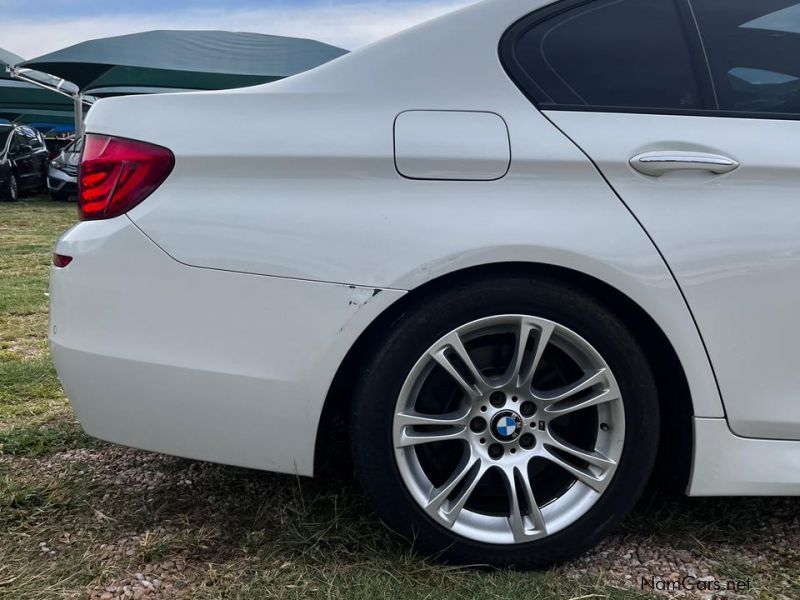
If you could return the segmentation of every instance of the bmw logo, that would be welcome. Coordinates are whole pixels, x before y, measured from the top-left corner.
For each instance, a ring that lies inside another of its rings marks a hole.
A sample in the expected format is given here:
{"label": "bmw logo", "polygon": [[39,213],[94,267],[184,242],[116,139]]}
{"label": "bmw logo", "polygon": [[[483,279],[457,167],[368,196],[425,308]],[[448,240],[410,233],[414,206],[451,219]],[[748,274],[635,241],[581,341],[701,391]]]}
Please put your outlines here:
{"label": "bmw logo", "polygon": [[512,411],[502,411],[493,418],[491,426],[492,433],[495,438],[500,441],[509,441],[515,439],[519,434],[522,425],[520,417]]}

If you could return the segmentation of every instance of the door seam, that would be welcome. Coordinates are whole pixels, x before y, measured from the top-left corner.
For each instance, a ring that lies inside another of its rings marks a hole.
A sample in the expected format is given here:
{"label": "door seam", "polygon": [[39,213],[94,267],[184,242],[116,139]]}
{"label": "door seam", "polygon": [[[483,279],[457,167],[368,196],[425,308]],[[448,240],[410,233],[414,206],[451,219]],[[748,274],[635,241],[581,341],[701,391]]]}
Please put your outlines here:
{"label": "door seam", "polygon": [[549,117],[543,110],[539,112],[549,122],[584,155],[621,203],[639,226],[641,230],[646,236],[658,254],[676,286],[682,298],[696,330],[706,356],[720,401],[727,426],[730,432],[735,435],[731,428],[727,415],[727,411],[721,389],[713,362],[698,322],[683,290],[675,274],[658,245],[640,220],[611,183],[591,156],[570,136]]}

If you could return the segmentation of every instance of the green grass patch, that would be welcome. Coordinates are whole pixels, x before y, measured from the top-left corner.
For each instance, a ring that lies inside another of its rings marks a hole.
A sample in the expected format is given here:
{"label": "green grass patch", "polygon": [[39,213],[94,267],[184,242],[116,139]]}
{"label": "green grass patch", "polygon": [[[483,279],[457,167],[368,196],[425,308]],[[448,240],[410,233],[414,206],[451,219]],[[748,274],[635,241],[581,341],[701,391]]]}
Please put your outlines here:
{"label": "green grass patch", "polygon": [[0,455],[29,456],[36,457],[76,448],[94,448],[99,443],[85,434],[77,423],[59,423],[51,424],[47,423],[38,426],[16,427],[0,432]]}
{"label": "green grass patch", "polygon": [[39,311],[46,300],[46,294],[48,284],[46,278],[38,274],[34,275],[8,275],[0,270],[0,278],[7,281],[0,283],[0,311],[10,314],[31,314]]}
{"label": "green grass patch", "polygon": [[[65,203],[55,203],[43,198],[28,198],[16,203],[0,203],[0,364],[19,358],[40,358],[46,355],[47,323],[47,295],[52,248],[61,233],[76,221],[75,205]],[[8,381],[0,380],[0,397]]]}
{"label": "green grass patch", "polygon": [[[64,432],[46,427],[40,429],[41,424],[63,416],[69,410],[48,354],[47,341],[48,305],[47,293],[52,249],[59,235],[75,221],[75,205],[54,203],[44,198],[28,198],[16,203],[0,203],[0,431],[4,437],[5,451],[26,452],[54,447],[54,440],[66,439]],[[34,441],[39,434],[42,438],[41,443]]]}
{"label": "green grass patch", "polygon": [[0,478],[0,512],[7,517],[10,511],[46,510],[60,501],[57,495],[58,486],[50,484],[42,484],[22,483],[6,475]]}
{"label": "green grass patch", "polygon": [[0,363],[0,416],[2,416],[4,407],[33,399],[44,400],[63,398],[63,393],[54,368],[49,358],[50,357],[31,360],[11,360],[7,359]]}

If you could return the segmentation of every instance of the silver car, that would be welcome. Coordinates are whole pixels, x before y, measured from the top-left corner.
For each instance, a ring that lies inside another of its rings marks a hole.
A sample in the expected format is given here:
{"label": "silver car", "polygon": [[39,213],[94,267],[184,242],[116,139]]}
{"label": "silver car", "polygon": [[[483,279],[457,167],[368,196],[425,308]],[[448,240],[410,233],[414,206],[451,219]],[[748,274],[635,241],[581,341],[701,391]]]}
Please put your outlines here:
{"label": "silver car", "polygon": [[77,195],[77,175],[83,143],[83,139],[79,138],[64,148],[58,156],[50,162],[47,180],[48,191],[51,199],[58,201],[66,201],[69,197]]}

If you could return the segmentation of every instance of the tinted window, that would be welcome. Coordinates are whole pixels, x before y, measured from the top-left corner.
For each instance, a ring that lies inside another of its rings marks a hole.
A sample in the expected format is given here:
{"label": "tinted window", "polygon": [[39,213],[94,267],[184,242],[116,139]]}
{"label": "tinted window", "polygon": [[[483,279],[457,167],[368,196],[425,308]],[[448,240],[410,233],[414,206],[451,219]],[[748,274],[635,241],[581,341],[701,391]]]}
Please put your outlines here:
{"label": "tinted window", "polygon": [[522,31],[512,48],[513,61],[527,77],[517,78],[531,97],[544,108],[571,107],[580,108],[657,109],[688,110],[702,108],[702,103],[681,18],[675,0],[599,0],[582,4]]}
{"label": "tinted window", "polygon": [[28,144],[34,149],[41,147],[38,135],[32,128],[24,127],[19,130],[25,138],[22,143]]}
{"label": "tinted window", "polygon": [[14,134],[11,143],[12,147],[15,151],[19,151],[21,146],[24,145],[29,144],[29,142],[22,134],[18,129]]}
{"label": "tinted window", "polygon": [[11,130],[9,129],[0,129],[0,155],[5,148],[9,135],[10,137]]}
{"label": "tinted window", "polygon": [[720,109],[726,111],[757,113],[774,113],[800,115],[800,1],[791,0],[691,0],[708,58]]}

